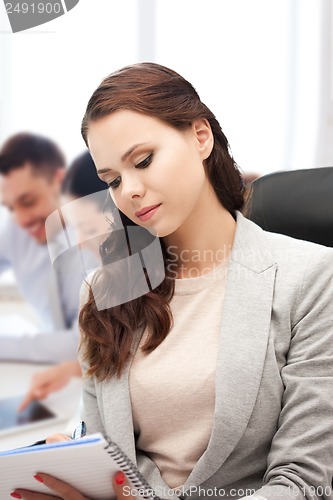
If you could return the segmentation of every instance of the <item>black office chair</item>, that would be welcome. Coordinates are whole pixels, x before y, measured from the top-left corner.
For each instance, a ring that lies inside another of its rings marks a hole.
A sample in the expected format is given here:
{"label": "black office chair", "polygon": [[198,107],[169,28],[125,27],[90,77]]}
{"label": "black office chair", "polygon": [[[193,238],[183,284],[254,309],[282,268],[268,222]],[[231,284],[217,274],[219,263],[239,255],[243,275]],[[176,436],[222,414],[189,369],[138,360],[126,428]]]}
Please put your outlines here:
{"label": "black office chair", "polygon": [[310,241],[327,246],[333,247],[333,167],[325,167],[301,170],[282,171],[262,176],[255,180],[251,186],[251,191],[244,214],[264,229],[272,232],[285,234],[296,238]]}

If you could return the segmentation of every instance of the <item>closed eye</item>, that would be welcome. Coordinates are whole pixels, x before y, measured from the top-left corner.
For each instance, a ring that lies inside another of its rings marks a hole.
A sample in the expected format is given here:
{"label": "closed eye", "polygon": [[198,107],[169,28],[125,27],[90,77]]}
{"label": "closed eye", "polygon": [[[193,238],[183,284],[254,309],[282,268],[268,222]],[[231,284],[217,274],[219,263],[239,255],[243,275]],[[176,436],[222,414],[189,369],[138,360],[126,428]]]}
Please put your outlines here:
{"label": "closed eye", "polygon": [[121,180],[121,177],[119,176],[117,177],[112,181],[108,183],[108,187],[113,189],[117,188],[120,184]]}
{"label": "closed eye", "polygon": [[136,168],[143,169],[148,167],[151,163],[153,159],[153,153],[150,153],[146,158],[136,165],[135,166]]}
{"label": "closed eye", "polygon": [[[150,153],[147,157],[136,165],[135,164],[135,168],[142,169],[147,168],[151,163],[153,159],[153,153]],[[121,180],[121,176],[118,176],[112,181],[108,183],[108,187],[112,189],[113,189],[117,188],[120,184]]]}

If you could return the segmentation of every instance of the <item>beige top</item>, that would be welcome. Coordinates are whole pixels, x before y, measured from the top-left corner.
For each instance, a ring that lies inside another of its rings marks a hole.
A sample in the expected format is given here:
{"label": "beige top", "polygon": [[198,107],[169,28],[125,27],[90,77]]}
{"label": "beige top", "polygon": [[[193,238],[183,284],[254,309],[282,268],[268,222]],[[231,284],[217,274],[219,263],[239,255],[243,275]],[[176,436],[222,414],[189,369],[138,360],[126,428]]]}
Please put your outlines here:
{"label": "beige top", "polygon": [[[215,378],[218,342],[222,315],[227,267],[226,263],[221,263],[208,273],[194,278],[176,279],[175,294],[170,304],[174,320],[174,325],[166,338],[151,354],[145,356],[139,346],[133,361],[130,372],[130,391],[135,434],[137,438],[136,446],[147,454],[157,465],[165,482],[172,488],[180,486],[186,481],[194,466],[207,447],[211,433],[215,402]],[[145,338],[145,331],[141,344]]]}

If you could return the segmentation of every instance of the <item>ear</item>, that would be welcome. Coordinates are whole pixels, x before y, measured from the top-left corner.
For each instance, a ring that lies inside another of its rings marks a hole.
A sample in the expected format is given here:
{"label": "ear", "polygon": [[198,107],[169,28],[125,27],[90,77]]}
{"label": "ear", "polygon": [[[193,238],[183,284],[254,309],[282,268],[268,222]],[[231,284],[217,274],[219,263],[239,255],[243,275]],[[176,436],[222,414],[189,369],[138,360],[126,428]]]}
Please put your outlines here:
{"label": "ear", "polygon": [[211,153],[214,143],[214,137],[209,123],[207,119],[202,118],[196,120],[192,123],[192,127],[195,137],[199,153],[200,153],[202,160],[207,159]]}
{"label": "ear", "polygon": [[60,185],[62,184],[66,173],[66,169],[64,168],[57,168],[54,175],[54,180]]}

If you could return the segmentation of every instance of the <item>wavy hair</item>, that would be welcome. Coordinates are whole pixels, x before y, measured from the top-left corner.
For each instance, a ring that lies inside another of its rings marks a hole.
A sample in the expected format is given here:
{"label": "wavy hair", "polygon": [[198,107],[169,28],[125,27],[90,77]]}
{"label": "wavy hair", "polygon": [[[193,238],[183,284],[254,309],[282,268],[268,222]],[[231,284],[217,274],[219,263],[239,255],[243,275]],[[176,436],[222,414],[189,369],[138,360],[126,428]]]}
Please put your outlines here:
{"label": "wavy hair", "polygon": [[[234,218],[236,210],[242,209],[244,188],[241,174],[231,154],[228,142],[215,116],[201,100],[195,89],[188,81],[171,69],[154,63],[140,63],[122,68],[105,78],[90,98],[82,123],[81,133],[86,143],[90,124],[118,110],[124,109],[138,112],[158,119],[179,130],[186,130],[197,119],[205,119],[209,122],[214,138],[214,145],[211,153],[204,163],[204,168],[218,199]],[[82,334],[81,349],[83,348],[83,355],[89,366],[88,375],[94,375],[100,380],[121,375],[125,366],[129,362],[136,333],[147,329],[147,334],[142,350],[147,353],[153,351],[164,339],[170,331],[173,321],[170,306],[170,302],[173,296],[175,282],[168,270],[168,251],[161,240],[165,270],[165,277],[159,285],[141,297],[122,304],[99,311],[90,286],[88,299],[81,309],[79,317],[79,323]],[[119,239],[114,235],[101,246],[102,263],[106,264],[119,255]],[[111,293],[114,285],[105,266],[92,278],[98,282],[100,293],[107,295]],[[120,214],[125,228],[135,224],[124,215]]]}

